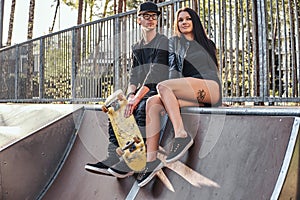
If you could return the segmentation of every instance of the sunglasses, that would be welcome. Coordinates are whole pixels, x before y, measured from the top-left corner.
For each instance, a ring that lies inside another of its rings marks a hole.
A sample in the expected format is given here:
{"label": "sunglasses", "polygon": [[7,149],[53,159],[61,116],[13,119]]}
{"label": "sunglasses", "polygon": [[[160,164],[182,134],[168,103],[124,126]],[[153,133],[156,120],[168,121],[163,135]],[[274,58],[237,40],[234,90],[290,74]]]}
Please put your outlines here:
{"label": "sunglasses", "polygon": [[153,20],[157,20],[158,16],[157,14],[149,14],[145,13],[147,14],[141,14],[141,15],[145,20],[149,20],[150,18],[150,16]]}

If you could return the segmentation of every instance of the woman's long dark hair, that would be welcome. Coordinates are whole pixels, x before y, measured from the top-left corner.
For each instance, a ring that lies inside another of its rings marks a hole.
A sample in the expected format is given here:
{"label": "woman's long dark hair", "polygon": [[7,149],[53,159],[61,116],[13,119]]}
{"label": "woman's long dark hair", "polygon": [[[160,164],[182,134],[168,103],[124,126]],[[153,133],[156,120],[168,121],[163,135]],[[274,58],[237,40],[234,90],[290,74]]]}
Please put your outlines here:
{"label": "woman's long dark hair", "polygon": [[208,38],[198,15],[193,9],[186,7],[179,9],[176,13],[175,23],[174,24],[175,33],[178,37],[179,36],[181,35],[180,31],[178,27],[178,17],[180,13],[184,11],[187,12],[188,12],[191,17],[193,25],[193,29],[194,39],[195,40],[207,51],[217,66],[218,66],[218,63],[216,55],[216,48],[215,44],[212,40]]}

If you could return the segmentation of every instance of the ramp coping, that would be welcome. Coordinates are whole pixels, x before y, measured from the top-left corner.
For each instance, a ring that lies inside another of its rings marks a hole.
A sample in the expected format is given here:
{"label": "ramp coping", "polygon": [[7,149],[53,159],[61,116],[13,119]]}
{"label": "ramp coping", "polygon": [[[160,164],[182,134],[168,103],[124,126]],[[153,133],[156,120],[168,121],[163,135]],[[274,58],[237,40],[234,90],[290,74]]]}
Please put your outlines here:
{"label": "ramp coping", "polygon": [[299,116],[300,118],[300,109],[297,107],[291,107],[287,108],[277,107],[217,107],[213,108],[201,107],[185,107],[181,109],[182,114],[183,113],[187,113],[204,114],[216,114],[237,115],[251,115],[272,116]]}
{"label": "ramp coping", "polygon": [[[266,107],[260,106],[256,106],[258,107],[211,107],[213,108],[205,107],[187,107],[181,108],[181,112],[184,113],[206,114],[216,114],[237,115],[252,115],[271,116],[299,116],[300,118],[300,111],[299,107],[289,107],[285,108],[281,107],[276,107],[270,106]],[[85,110],[90,110],[101,111],[101,105],[86,105],[84,106]]]}

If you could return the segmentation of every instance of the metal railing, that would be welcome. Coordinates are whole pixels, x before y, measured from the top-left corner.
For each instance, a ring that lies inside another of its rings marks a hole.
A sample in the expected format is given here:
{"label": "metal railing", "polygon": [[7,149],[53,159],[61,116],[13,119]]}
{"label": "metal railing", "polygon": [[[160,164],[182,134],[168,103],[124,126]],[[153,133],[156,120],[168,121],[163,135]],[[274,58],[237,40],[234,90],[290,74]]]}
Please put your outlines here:
{"label": "metal railing", "polygon": [[[300,101],[299,92],[300,58],[299,21],[300,3],[295,0],[269,0],[261,1],[239,0],[206,0],[186,1],[174,0],[158,4],[162,12],[159,22],[158,30],[169,37],[172,35],[173,23],[176,10],[184,6],[188,6],[197,10],[210,38],[216,43],[223,89],[223,102],[283,103]],[[136,10],[116,15],[47,35],[9,47],[0,50],[0,101],[25,102],[51,102],[56,101],[87,102],[102,101],[115,89],[126,89],[131,62],[131,45],[140,38],[139,26],[136,22]]]}

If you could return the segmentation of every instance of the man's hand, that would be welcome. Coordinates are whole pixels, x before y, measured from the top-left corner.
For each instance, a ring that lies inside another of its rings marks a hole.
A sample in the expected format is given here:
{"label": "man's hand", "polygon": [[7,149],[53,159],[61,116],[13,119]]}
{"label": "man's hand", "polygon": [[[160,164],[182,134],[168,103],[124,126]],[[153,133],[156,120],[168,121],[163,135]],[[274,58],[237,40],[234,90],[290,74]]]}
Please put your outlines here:
{"label": "man's hand", "polygon": [[140,100],[137,97],[136,99],[134,94],[130,95],[129,95],[128,99],[128,103],[125,109],[125,111],[124,115],[126,118],[130,116],[131,115],[138,104]]}
{"label": "man's hand", "polygon": [[129,93],[130,95],[128,97],[128,105],[126,107],[124,115],[125,117],[129,117],[133,112],[134,110],[137,106],[143,97],[148,93],[150,89],[146,86],[142,86],[135,95]]}

